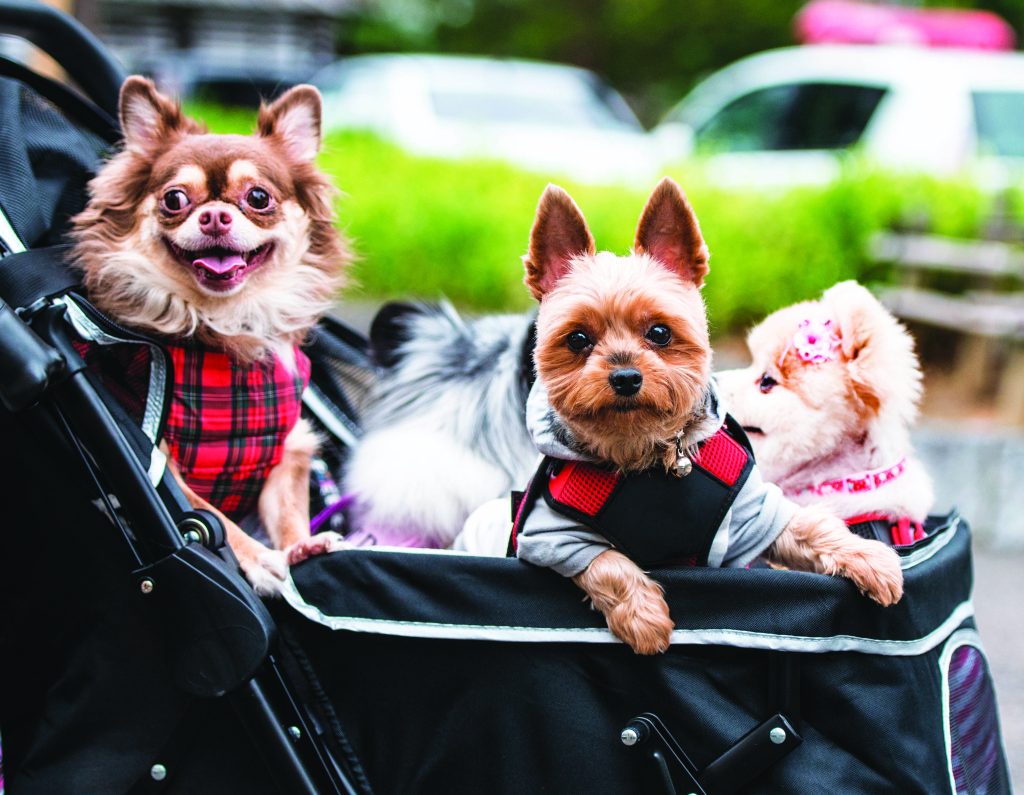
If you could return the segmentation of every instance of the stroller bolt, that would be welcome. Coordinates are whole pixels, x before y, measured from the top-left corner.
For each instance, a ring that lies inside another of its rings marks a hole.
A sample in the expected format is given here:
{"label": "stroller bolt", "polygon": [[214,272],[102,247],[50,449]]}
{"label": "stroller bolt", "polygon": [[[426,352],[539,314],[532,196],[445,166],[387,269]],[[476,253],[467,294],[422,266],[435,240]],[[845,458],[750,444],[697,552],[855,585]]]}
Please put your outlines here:
{"label": "stroller bolt", "polygon": [[193,530],[188,530],[190,531],[185,532],[183,536],[186,542],[191,543],[201,543],[202,539],[201,535],[197,531]]}
{"label": "stroller bolt", "polygon": [[292,740],[297,741],[301,738],[302,734],[300,729],[296,726],[289,726],[287,731]]}
{"label": "stroller bolt", "polygon": [[154,581],[149,578],[144,578],[140,583],[140,589],[141,593],[147,595],[153,592],[155,585]]}
{"label": "stroller bolt", "polygon": [[166,777],[167,771],[164,765],[160,764],[155,764],[151,767],[150,774],[152,779],[156,781],[163,781]]}
{"label": "stroller bolt", "polygon": [[781,744],[785,741],[787,736],[785,730],[779,727],[775,727],[769,733],[769,738],[773,744]]}
{"label": "stroller bolt", "polygon": [[626,746],[632,746],[636,744],[640,738],[638,731],[632,727],[628,727],[622,731],[620,737],[622,743]]}

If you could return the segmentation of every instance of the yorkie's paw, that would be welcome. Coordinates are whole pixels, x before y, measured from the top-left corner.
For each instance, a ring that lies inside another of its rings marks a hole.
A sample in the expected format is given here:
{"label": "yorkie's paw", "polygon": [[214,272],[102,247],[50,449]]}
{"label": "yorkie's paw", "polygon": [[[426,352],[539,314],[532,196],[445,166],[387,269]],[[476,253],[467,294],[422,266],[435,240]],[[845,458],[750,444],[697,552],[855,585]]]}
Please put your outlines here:
{"label": "yorkie's paw", "polygon": [[650,655],[668,650],[673,625],[661,586],[649,577],[631,560],[616,550],[610,549],[597,556],[585,570],[573,578],[575,583],[589,596],[594,607],[603,614],[612,633],[639,654]]}
{"label": "yorkie's paw", "polygon": [[275,597],[280,595],[284,581],[287,576],[287,561],[283,552],[276,550],[267,549],[262,551],[252,560],[239,559],[240,565],[246,577],[258,595]]}
{"label": "yorkie's paw", "polygon": [[889,606],[898,602],[903,594],[903,574],[898,553],[893,549],[878,541],[859,539],[862,543],[834,555],[833,557],[838,573],[852,580],[861,592],[883,606]]}
{"label": "yorkie's paw", "polygon": [[635,593],[605,614],[608,625],[613,634],[632,648],[635,653],[643,655],[651,655],[665,652],[669,647],[674,626],[667,604],[659,587]]}
{"label": "yorkie's paw", "polygon": [[338,533],[328,531],[317,534],[294,543],[285,550],[285,554],[288,566],[292,566],[314,556],[348,548],[350,546]]}

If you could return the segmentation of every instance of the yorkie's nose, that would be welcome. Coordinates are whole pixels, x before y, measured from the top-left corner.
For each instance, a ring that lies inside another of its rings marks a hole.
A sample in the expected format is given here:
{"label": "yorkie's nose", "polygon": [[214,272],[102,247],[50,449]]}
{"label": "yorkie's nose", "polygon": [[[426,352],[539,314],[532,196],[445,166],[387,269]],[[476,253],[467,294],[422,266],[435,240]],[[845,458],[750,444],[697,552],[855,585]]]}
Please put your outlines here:
{"label": "yorkie's nose", "polygon": [[609,376],[609,381],[614,391],[621,396],[632,396],[639,392],[642,384],[643,378],[641,372],[635,369],[619,369],[612,372]]}
{"label": "yorkie's nose", "polygon": [[205,210],[200,215],[198,219],[200,230],[203,234],[215,237],[225,234],[230,231],[232,220],[231,214],[225,210],[219,210],[215,211]]}

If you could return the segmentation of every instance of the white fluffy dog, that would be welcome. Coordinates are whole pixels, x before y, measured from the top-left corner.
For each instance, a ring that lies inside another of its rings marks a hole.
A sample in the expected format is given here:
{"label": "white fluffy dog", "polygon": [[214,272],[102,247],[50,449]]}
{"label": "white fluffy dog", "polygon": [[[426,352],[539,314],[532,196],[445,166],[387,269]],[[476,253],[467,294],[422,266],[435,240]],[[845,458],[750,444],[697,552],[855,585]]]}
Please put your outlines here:
{"label": "white fluffy dog", "polygon": [[730,411],[748,433],[764,477],[778,484],[789,498],[803,505],[815,504],[847,519],[849,523],[885,520],[893,524],[891,543],[910,543],[921,537],[920,527],[933,503],[932,481],[910,448],[909,429],[916,416],[921,392],[921,375],[912,337],[863,286],[849,280],[826,290],[820,300],[798,303],[771,314],[751,331],[747,341],[753,361],[748,368],[719,373],[718,380]]}

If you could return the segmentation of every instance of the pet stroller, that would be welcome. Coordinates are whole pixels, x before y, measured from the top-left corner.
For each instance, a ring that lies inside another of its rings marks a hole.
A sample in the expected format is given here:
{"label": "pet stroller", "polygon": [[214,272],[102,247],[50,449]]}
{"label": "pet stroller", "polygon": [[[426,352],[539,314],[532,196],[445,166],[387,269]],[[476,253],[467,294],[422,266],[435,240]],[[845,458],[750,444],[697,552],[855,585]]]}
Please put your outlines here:
{"label": "pet stroller", "polygon": [[[927,538],[901,550],[907,595],[897,607],[880,609],[843,580],[789,571],[659,570],[677,625],[669,652],[640,658],[614,640],[569,581],[517,561],[426,551],[352,550],[311,559],[295,569],[284,600],[261,603],[240,576],[215,517],[189,509],[157,450],[171,370],[159,345],[102,317],[81,294],[62,245],[69,217],[84,203],[84,183],[118,135],[115,113],[121,71],[93,38],[72,20],[25,0],[1,1],[0,29],[19,33],[56,57],[82,90],[77,94],[0,58],[0,401],[5,516],[0,525],[0,729],[10,793],[659,793],[801,792],[1004,793],[1010,790],[988,669],[973,620],[969,528],[957,514],[931,519]],[[327,320],[307,347],[315,371],[304,407],[329,440],[314,495],[331,516],[330,480],[359,434],[358,409],[373,374],[365,340],[337,321]],[[82,339],[114,370],[141,346],[150,353],[146,367],[106,380],[82,358]]]}

